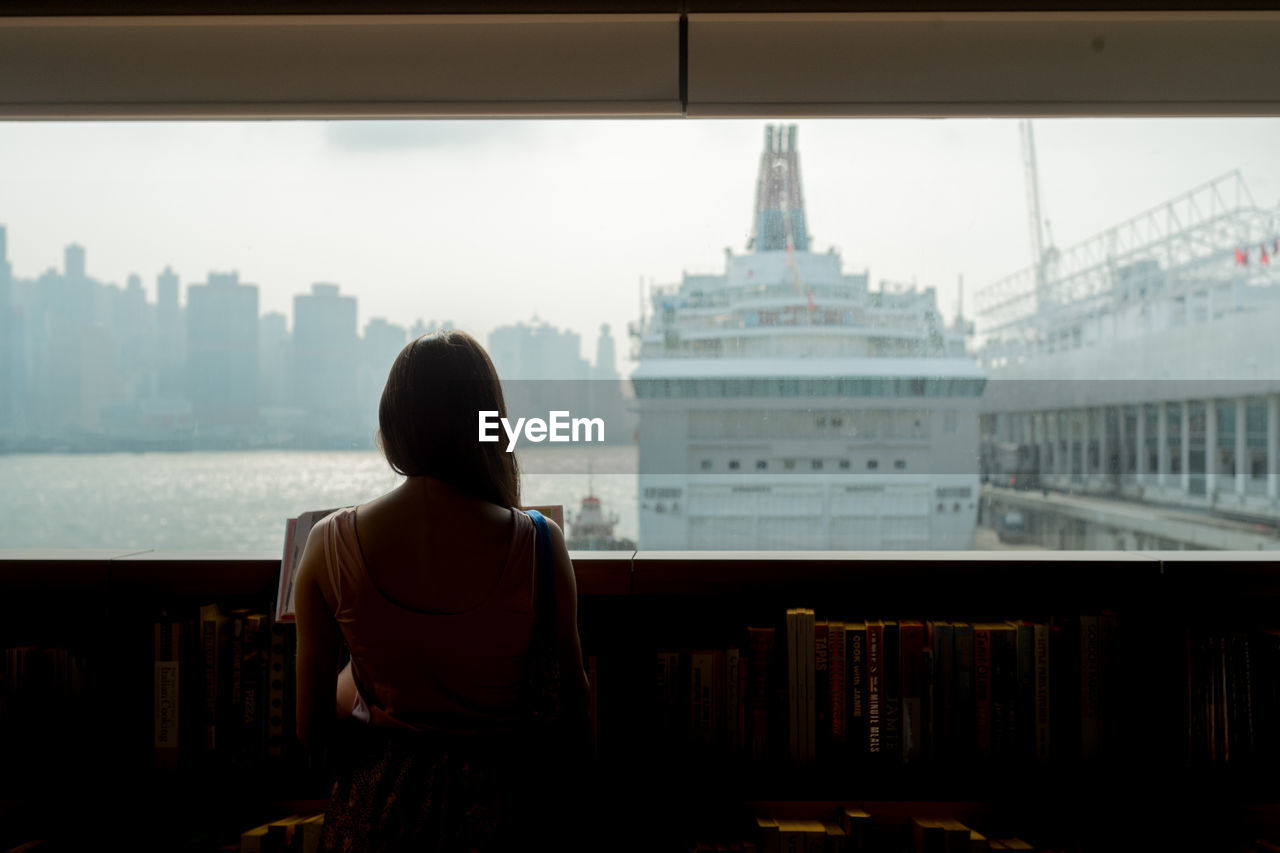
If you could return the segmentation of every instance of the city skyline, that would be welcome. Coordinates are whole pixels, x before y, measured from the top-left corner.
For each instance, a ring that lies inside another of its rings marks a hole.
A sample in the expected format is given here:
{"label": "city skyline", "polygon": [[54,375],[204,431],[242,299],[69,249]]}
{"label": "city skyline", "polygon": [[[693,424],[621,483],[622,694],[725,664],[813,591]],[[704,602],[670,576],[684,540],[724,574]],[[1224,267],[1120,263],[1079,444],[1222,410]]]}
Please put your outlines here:
{"label": "city skyline", "polygon": [[[9,232],[0,224],[0,448],[161,449],[284,447],[370,447],[377,424],[378,401],[391,363],[410,338],[451,325],[415,321],[411,328],[374,317],[358,327],[357,298],[330,282],[316,282],[293,297],[291,314],[261,310],[260,287],[232,272],[211,272],[202,280],[185,282],[168,266],[155,277],[155,301],[149,300],[140,275],[130,274],[126,287],[101,282],[90,274],[90,253],[80,243],[64,246],[62,269],[49,269],[33,280],[13,276],[7,257]],[[597,359],[601,372],[582,357],[579,335],[546,324],[495,327],[487,345],[502,341],[503,378],[617,378],[607,323],[602,325]]]}
{"label": "city skyline", "polygon": [[[170,266],[187,284],[233,270],[261,287],[261,312],[290,314],[291,298],[317,282],[332,282],[360,299],[359,328],[376,316],[398,325],[448,318],[484,341],[494,327],[543,317],[589,340],[601,321],[611,324],[621,341],[638,312],[638,283],[673,284],[683,271],[715,271],[724,247],[744,248],[751,224],[751,181],[763,122],[340,122],[9,124],[0,139],[0,184],[7,190],[0,218],[8,227],[14,277],[37,278],[73,241],[88,248],[88,274],[123,286],[134,273],[152,300],[155,274]],[[1027,265],[1029,254],[1022,168],[1015,120],[800,121],[801,159],[815,249],[839,249],[849,271],[869,270],[873,286],[884,280],[936,287],[943,312],[953,315],[959,275],[970,292]],[[1280,119],[1064,119],[1036,121],[1043,212],[1057,246],[1068,245],[1225,171],[1240,168],[1259,205],[1270,207],[1280,195]],[[630,347],[620,344],[619,367],[628,374]]]}

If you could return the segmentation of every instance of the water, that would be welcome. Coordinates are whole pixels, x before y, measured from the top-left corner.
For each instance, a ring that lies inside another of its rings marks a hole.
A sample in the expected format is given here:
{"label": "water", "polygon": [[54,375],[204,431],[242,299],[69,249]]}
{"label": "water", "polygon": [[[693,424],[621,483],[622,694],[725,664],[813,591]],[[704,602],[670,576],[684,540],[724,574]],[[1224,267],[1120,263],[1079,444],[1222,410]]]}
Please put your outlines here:
{"label": "water", "polygon": [[[17,454],[0,456],[0,548],[77,548],[230,551],[266,556],[281,552],[286,519],[303,511],[351,505],[370,500],[396,486],[400,480],[377,451],[262,451],[119,454]],[[636,446],[592,448],[532,448],[517,452],[523,470],[522,499],[525,504],[564,504],[567,516],[576,510],[588,487],[588,467],[605,473],[636,470]],[[615,535],[635,540],[638,524],[635,474],[604,473],[592,476],[592,486],[608,510],[621,516]]]}

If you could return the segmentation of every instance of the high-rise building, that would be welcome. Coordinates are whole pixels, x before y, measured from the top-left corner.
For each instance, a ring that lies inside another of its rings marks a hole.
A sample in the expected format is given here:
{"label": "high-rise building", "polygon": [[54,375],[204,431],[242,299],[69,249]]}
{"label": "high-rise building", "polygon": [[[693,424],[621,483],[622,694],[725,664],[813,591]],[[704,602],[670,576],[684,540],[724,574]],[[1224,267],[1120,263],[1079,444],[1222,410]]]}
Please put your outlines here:
{"label": "high-rise building", "polygon": [[562,331],[535,319],[532,324],[527,325],[523,323],[495,328],[489,335],[488,352],[501,378],[505,380],[548,379],[585,379],[590,377],[590,365],[581,355],[581,339],[577,333],[567,330]]}
{"label": "high-rise building", "polygon": [[357,301],[354,297],[340,295],[337,284],[315,283],[308,294],[299,294],[294,297],[293,376],[294,403],[313,415],[312,425],[318,433],[329,435],[349,435],[358,421]]}
{"label": "high-rise building", "polygon": [[187,293],[187,389],[200,432],[218,431],[222,428],[254,426],[258,421],[258,339],[259,327],[258,314],[259,296],[257,285],[240,283],[238,273],[209,273],[207,284],[190,285]]}
{"label": "high-rise building", "polygon": [[616,365],[616,355],[615,342],[611,335],[611,327],[607,323],[601,325],[596,351],[596,361],[592,371],[593,378],[603,380],[615,380],[619,378]]}
{"label": "high-rise building", "polygon": [[392,364],[407,342],[406,328],[389,323],[385,318],[371,318],[365,326],[361,349],[360,399],[362,420],[365,424],[376,426],[378,405]]}
{"label": "high-rise building", "polygon": [[86,278],[86,253],[84,247],[74,243],[64,248],[64,277],[71,281],[79,281]]}
{"label": "high-rise building", "polygon": [[259,323],[259,354],[260,404],[264,407],[283,407],[291,404],[288,394],[289,384],[292,377],[289,336],[286,316],[278,312],[269,312],[261,316]]}
{"label": "high-rise building", "polygon": [[157,385],[159,396],[169,398],[181,396],[185,383],[183,374],[185,357],[185,326],[179,294],[179,275],[167,266],[157,277],[156,320],[158,367]]}

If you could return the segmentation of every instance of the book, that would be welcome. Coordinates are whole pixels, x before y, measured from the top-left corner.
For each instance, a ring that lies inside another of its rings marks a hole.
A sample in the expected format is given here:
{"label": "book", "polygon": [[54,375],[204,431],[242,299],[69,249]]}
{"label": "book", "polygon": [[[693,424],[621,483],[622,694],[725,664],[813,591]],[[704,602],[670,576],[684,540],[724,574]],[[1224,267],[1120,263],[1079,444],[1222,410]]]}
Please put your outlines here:
{"label": "book", "polygon": [[275,619],[282,622],[290,622],[295,620],[295,606],[294,597],[298,570],[310,530],[321,520],[337,510],[333,509],[305,512],[286,522],[285,545],[277,591]]}
{"label": "book", "polygon": [[802,676],[800,670],[802,665],[800,651],[800,646],[802,641],[798,609],[789,609],[786,614],[788,666],[787,673],[787,690],[789,714],[789,757],[793,764],[802,761],[803,747],[803,736],[801,730],[801,695],[803,687]]}
{"label": "book", "polygon": [[719,741],[719,723],[723,718],[723,651],[693,651],[690,657],[690,706],[689,726],[694,742],[707,747],[716,747]]}
{"label": "book", "polygon": [[830,713],[832,728],[832,739],[835,755],[841,759],[845,756],[847,741],[847,702],[846,627],[844,622],[830,622],[828,636],[828,658],[830,685]]}
{"label": "book", "polygon": [[154,738],[155,764],[157,768],[171,769],[179,767],[180,753],[181,674],[183,623],[164,616],[154,622]]}
{"label": "book", "polygon": [[934,622],[933,627],[933,710],[930,732],[933,757],[938,760],[950,760],[955,758],[955,746],[952,736],[952,726],[958,723],[954,681],[954,628],[949,622]]}
{"label": "book", "polygon": [[1033,630],[1034,653],[1034,756],[1037,761],[1044,762],[1050,760],[1052,752],[1051,745],[1052,723],[1051,711],[1050,654],[1050,629],[1048,624],[1036,623]]}
{"label": "book", "polygon": [[741,723],[740,680],[743,670],[739,648],[730,647],[724,652],[725,684],[725,723],[726,747],[731,754],[741,753]]}
{"label": "book", "polygon": [[803,684],[802,726],[804,734],[803,747],[803,766],[810,767],[814,764],[816,755],[815,744],[816,727],[815,718],[816,699],[815,694],[815,647],[814,643],[815,625],[815,614],[813,610],[803,609],[800,617],[802,633],[801,645]]}
{"label": "book", "polygon": [[749,749],[748,754],[753,761],[763,761],[770,757],[770,707],[773,702],[773,694],[771,690],[771,673],[776,629],[772,627],[748,627],[748,680],[747,700]]}
{"label": "book", "polygon": [[992,658],[991,637],[992,625],[987,622],[973,625],[973,645],[974,653],[973,676],[977,757],[984,761],[989,761],[993,754],[992,725],[993,716],[992,701]]}
{"label": "book", "polygon": [[892,762],[900,762],[903,754],[902,682],[902,663],[900,629],[899,622],[886,620],[883,624],[882,709],[882,752]]}
{"label": "book", "polygon": [[884,656],[883,652],[884,632],[884,622],[877,620],[870,620],[866,623],[867,649],[867,752],[873,755],[880,755],[885,749],[882,727],[883,723],[884,683],[883,678]]}
{"label": "book", "polygon": [[991,695],[992,755],[999,762],[1006,764],[1016,760],[1017,734],[1018,665],[1017,656],[1017,629],[1013,623],[993,623],[990,627],[991,667],[990,684]]}
{"label": "book", "polygon": [[220,717],[225,717],[225,705],[222,672],[229,646],[228,638],[224,629],[227,620],[216,603],[202,606],[200,612],[202,667],[202,744],[204,753],[215,753],[218,748],[218,732]]}
{"label": "book", "polygon": [[899,633],[901,648],[902,733],[902,758],[906,763],[918,761],[924,756],[924,741],[925,723],[924,718],[925,680],[924,671],[925,637],[924,624],[918,621],[910,620],[899,623]]}
{"label": "book", "polygon": [[951,753],[954,759],[962,762],[975,760],[979,754],[977,734],[979,730],[976,715],[975,661],[974,630],[972,624],[957,622],[951,624],[953,650],[952,648],[953,690],[951,705],[953,719],[949,727],[949,736],[952,741]]}
{"label": "book", "polygon": [[1101,673],[1101,649],[1098,616],[1084,613],[1079,619],[1080,631],[1080,735],[1081,757],[1087,760],[1097,758],[1100,739]]}
{"label": "book", "polygon": [[281,759],[284,754],[285,732],[285,656],[286,640],[285,635],[286,627],[281,623],[271,620],[269,630],[267,709],[267,753],[269,759]]}
{"label": "book", "polygon": [[845,626],[847,738],[851,755],[856,757],[868,753],[868,736],[866,656],[867,626],[865,622],[853,622]]}
{"label": "book", "polygon": [[830,712],[831,683],[829,665],[829,624],[825,621],[814,621],[814,635],[814,750],[816,755],[829,759],[832,731],[832,724]]}

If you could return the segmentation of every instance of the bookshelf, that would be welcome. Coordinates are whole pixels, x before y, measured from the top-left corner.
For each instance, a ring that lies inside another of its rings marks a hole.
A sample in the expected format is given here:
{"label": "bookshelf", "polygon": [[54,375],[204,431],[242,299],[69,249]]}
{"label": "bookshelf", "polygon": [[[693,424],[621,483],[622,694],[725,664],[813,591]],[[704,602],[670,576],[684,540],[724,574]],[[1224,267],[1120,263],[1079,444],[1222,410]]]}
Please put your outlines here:
{"label": "bookshelf", "polygon": [[[1188,626],[1237,630],[1280,626],[1280,561],[1262,554],[1177,553],[670,553],[575,554],[584,652],[599,658],[599,759],[595,768],[599,814],[644,815],[632,825],[635,850],[684,850],[684,840],[732,834],[755,808],[780,815],[810,817],[840,804],[862,803],[890,825],[918,814],[945,815],[1063,841],[1061,849],[1128,849],[1140,838],[1173,844],[1195,838],[1201,850],[1248,848],[1224,846],[1253,833],[1280,832],[1280,789],[1267,765],[1246,763],[1188,767],[1185,756],[1185,665],[1176,645]],[[1042,620],[1102,608],[1116,613],[1120,635],[1120,750],[1100,760],[993,766],[934,761],[915,766],[851,767],[826,763],[807,771],[653,742],[654,653],[662,649],[740,646],[747,625],[779,625],[787,608],[812,607],[819,619]],[[153,622],[158,612],[191,613],[203,604],[266,609],[274,596],[279,560],[273,556],[97,552],[0,552],[0,646],[45,645],[75,648],[88,657],[81,703],[61,734],[35,752],[37,762],[0,775],[0,845],[46,834],[122,837],[144,825],[182,843],[173,849],[214,849],[257,821],[324,807],[324,775],[314,770],[244,772],[225,767],[160,771],[152,767]]]}

